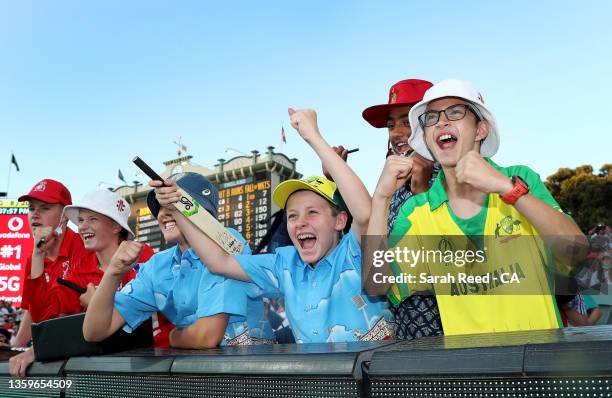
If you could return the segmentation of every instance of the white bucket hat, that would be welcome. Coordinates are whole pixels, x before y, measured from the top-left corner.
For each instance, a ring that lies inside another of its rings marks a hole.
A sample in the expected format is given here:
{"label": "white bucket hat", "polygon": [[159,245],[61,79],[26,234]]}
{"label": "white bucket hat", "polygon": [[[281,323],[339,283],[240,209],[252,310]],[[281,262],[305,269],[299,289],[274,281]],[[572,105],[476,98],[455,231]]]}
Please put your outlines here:
{"label": "white bucket hat", "polygon": [[108,217],[118,223],[124,229],[128,232],[128,239],[133,239],[135,235],[128,225],[128,220],[130,213],[130,207],[126,200],[118,195],[107,190],[100,190],[91,192],[85,195],[80,202],[74,205],[65,206],[64,213],[71,222],[78,226],[78,216],[80,208],[90,210]]}
{"label": "white bucket hat", "polygon": [[468,101],[478,109],[483,118],[489,122],[489,130],[488,135],[481,144],[480,153],[483,157],[491,157],[497,152],[500,142],[498,128],[493,114],[484,103],[483,97],[473,86],[470,82],[454,79],[447,79],[436,84],[425,93],[423,100],[412,107],[409,113],[409,120],[412,132],[407,144],[422,156],[430,160],[434,160],[432,155],[425,143],[423,130],[418,119],[426,110],[427,105],[432,101],[446,97],[457,97]]}

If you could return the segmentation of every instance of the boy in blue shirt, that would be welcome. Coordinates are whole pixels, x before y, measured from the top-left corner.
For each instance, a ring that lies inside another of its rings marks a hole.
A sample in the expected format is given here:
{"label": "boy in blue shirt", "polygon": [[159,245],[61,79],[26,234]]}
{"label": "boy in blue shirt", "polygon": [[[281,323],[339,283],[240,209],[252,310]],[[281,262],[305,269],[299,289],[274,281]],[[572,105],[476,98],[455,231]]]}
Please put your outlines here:
{"label": "boy in blue shirt", "polygon": [[[276,187],[272,198],[279,207],[286,209],[288,233],[294,245],[278,248],[274,254],[249,255],[249,254],[230,256],[184,217],[176,212],[175,219],[192,247],[208,265],[209,271],[244,281],[251,281],[263,290],[265,295],[284,296],[286,312],[297,343],[321,342],[340,342],[389,339],[395,337],[392,317],[385,300],[366,296],[362,292],[360,240],[368,225],[371,202],[368,192],[358,177],[321,136],[317,126],[316,113],[312,110],[290,111],[291,123],[300,135],[315,151],[336,182],[336,184],[322,177],[312,177],[301,180],[288,180]],[[177,201],[180,195],[175,184],[168,182],[163,187],[161,182],[152,181],[150,185],[156,188],[156,197],[163,206]],[[343,235],[350,218],[349,209],[353,218],[352,229]],[[340,191],[347,200],[345,206]]]}
{"label": "boy in blue shirt", "polygon": [[[113,257],[88,307],[83,328],[84,338],[89,341],[100,341],[110,336],[121,327],[130,333],[156,311],[161,312],[177,327],[170,332],[169,338],[171,347],[199,349],[228,345],[263,343],[271,342],[272,330],[268,325],[253,317],[263,315],[263,301],[249,298],[255,286],[212,274],[189,246],[175,220],[174,214],[166,208],[161,208],[152,190],[147,198],[148,206],[158,222],[166,241],[177,244],[173,247],[158,253],[142,266],[136,278],[126,285],[121,291],[117,291],[122,274],[131,268],[142,250],[143,243],[132,241],[124,241]],[[175,183],[195,198],[210,213],[216,217],[218,202],[218,191],[204,176],[194,173],[183,173],[174,176]],[[242,238],[234,229],[230,231],[244,242]]]}

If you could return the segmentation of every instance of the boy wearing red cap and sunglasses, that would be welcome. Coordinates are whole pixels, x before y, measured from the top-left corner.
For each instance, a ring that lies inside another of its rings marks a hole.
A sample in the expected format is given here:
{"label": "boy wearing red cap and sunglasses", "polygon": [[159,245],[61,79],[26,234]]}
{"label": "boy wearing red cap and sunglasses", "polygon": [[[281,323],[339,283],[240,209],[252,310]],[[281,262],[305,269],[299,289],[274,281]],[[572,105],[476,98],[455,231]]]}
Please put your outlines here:
{"label": "boy wearing red cap and sunglasses", "polygon": [[[417,79],[406,79],[396,83],[390,88],[388,103],[369,107],[363,111],[362,116],[369,124],[376,128],[388,128],[387,157],[394,155],[412,158],[413,166],[412,176],[393,194],[389,203],[387,221],[387,233],[391,233],[401,206],[412,196],[427,191],[435,179],[440,166],[418,154],[408,143],[412,133],[408,118],[409,111],[417,103],[422,100],[424,93],[433,85],[428,81]],[[390,307],[394,315],[397,326],[396,337],[400,339],[412,339],[422,337],[442,335],[443,329],[435,296],[418,294]]]}

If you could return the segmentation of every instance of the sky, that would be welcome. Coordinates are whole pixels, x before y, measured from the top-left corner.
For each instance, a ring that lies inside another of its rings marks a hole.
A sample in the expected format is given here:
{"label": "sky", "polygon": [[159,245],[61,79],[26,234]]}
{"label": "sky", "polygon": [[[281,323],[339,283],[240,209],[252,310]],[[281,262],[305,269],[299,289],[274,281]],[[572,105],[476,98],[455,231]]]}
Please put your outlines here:
{"label": "sky", "polygon": [[[502,145],[493,159],[500,165],[526,164],[544,178],[560,168],[590,164],[596,169],[612,161],[610,126],[612,81],[612,2],[606,1],[462,1],[417,2],[413,1],[222,1],[13,1],[0,1],[0,187],[11,199],[25,193],[40,179],[51,178],[65,182],[76,200],[97,188],[121,184],[116,175],[120,168],[128,181],[147,181],[130,161],[137,154],[161,173],[162,162],[176,157],[175,141],[180,135],[195,163],[212,168],[219,158],[233,158],[226,148],[248,153],[254,149],[264,152],[269,145],[298,160],[298,170],[305,175],[320,174],[320,164],[315,154],[288,124],[287,107],[316,109],[320,128],[328,143],[361,149],[348,160],[372,193],[384,165],[387,131],[371,128],[360,116],[366,107],[387,102],[389,86],[402,79],[419,78],[436,82],[448,78],[468,79],[478,88],[497,119]],[[10,165],[11,153],[15,155],[21,172]],[[287,144],[281,144],[281,125],[287,132]]]}

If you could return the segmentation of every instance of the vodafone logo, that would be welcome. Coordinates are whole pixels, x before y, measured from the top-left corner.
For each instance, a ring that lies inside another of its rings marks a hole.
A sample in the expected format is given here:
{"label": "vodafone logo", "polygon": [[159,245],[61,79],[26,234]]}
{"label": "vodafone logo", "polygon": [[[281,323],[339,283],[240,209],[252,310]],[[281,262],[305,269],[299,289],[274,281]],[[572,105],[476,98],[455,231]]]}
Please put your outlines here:
{"label": "vodafone logo", "polygon": [[23,219],[19,217],[11,217],[13,218],[9,219],[7,224],[10,231],[15,232],[19,231],[23,228],[24,223]]}

